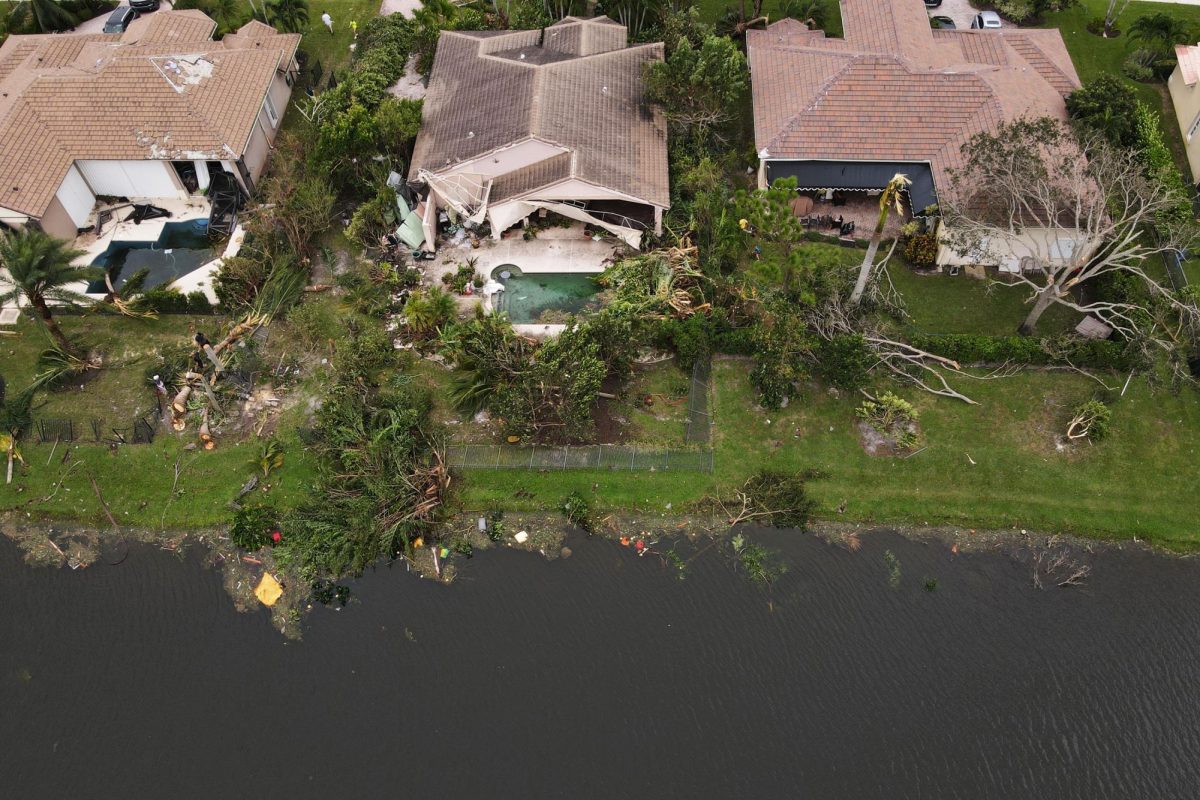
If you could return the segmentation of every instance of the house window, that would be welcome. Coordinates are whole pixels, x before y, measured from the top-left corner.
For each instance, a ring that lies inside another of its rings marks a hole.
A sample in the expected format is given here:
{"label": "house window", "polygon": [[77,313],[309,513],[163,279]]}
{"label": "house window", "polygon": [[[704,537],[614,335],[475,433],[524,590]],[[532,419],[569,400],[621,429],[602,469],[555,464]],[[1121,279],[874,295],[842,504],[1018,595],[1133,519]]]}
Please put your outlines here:
{"label": "house window", "polygon": [[279,121],[276,109],[274,107],[269,96],[267,96],[264,103],[264,107],[272,128],[277,127]]}
{"label": "house window", "polygon": [[1200,114],[1199,112],[1188,130],[1186,138],[1190,142],[1195,134],[1200,130]]}

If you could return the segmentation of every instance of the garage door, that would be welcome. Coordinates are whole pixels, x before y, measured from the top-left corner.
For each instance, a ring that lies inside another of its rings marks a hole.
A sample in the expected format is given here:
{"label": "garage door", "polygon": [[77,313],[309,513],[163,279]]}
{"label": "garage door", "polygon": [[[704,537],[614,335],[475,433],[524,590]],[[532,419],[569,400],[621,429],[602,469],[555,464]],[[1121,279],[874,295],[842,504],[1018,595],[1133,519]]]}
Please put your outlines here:
{"label": "garage door", "polygon": [[84,227],[95,202],[94,196],[78,170],[73,165],[69,170],[63,182],[55,195],[77,228]]}
{"label": "garage door", "polygon": [[166,161],[114,161],[85,160],[76,162],[95,194],[103,195],[145,198],[162,198],[183,196],[171,176],[172,167]]}

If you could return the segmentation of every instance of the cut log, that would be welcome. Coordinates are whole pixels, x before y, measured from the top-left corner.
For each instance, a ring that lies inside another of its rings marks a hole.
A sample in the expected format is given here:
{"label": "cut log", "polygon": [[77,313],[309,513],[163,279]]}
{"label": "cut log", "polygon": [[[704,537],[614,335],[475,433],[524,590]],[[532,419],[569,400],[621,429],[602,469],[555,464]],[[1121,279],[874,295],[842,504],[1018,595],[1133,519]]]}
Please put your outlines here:
{"label": "cut log", "polygon": [[183,415],[187,410],[187,403],[191,395],[193,390],[190,385],[185,385],[177,394],[172,402],[172,409],[178,414]]}

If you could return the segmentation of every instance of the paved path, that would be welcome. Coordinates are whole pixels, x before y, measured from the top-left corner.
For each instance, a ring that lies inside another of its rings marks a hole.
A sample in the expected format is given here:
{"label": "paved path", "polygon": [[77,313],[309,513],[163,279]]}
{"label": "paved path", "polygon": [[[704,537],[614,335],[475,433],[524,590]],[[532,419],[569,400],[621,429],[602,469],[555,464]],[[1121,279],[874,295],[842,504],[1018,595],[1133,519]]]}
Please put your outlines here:
{"label": "paved path", "polygon": [[380,15],[389,15],[395,13],[400,13],[407,17],[412,17],[414,11],[423,5],[421,0],[383,0],[380,11]]}

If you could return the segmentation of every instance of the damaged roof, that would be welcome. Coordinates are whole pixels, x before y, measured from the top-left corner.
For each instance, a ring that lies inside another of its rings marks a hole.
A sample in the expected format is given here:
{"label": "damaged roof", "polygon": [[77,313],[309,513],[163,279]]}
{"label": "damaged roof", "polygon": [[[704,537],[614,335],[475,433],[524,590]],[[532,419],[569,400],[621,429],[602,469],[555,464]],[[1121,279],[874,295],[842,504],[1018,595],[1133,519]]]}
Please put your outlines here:
{"label": "damaged roof", "polygon": [[662,43],[628,46],[626,28],[604,17],[589,19],[568,17],[542,31],[444,31],[441,35],[423,108],[422,126],[414,150],[409,179],[416,180],[420,168],[435,173],[453,170],[456,165],[530,138],[568,149],[572,155],[566,171],[558,160],[553,170],[541,170],[551,182],[571,176],[663,208],[669,206],[666,125],[663,113],[646,99],[642,79],[643,64],[663,59]]}
{"label": "damaged roof", "polygon": [[121,35],[64,34],[9,37],[0,48],[0,206],[38,218],[46,210],[73,161],[93,159],[194,159],[235,160],[243,155],[259,111],[276,72],[289,67],[299,43],[299,34],[281,34],[256,21],[219,41],[210,40],[216,23],[199,11],[163,11],[136,21]]}
{"label": "damaged roof", "polygon": [[752,78],[756,147],[764,159],[803,159],[847,161],[928,162],[942,191],[947,171],[962,164],[962,146],[975,134],[997,129],[1002,123],[1029,116],[1067,119],[1064,96],[1081,85],[1058,30],[1005,29],[994,30],[932,30],[922,0],[840,0],[845,37],[837,40],[788,18],[761,30],[748,31],[748,47]]}

